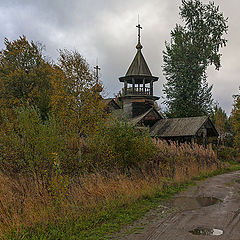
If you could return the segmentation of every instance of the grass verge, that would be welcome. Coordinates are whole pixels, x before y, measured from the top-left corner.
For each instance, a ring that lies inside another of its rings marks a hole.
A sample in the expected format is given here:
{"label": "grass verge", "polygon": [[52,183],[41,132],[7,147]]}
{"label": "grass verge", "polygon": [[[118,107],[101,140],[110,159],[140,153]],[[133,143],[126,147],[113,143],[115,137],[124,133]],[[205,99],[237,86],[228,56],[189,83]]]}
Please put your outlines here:
{"label": "grass verge", "polygon": [[12,232],[4,237],[4,239],[17,240],[17,239],[28,240],[34,240],[38,239],[45,240],[54,240],[58,239],[65,240],[77,239],[84,240],[102,240],[111,239],[111,234],[120,230],[124,225],[132,223],[143,216],[147,212],[151,209],[158,206],[162,202],[177,193],[183,191],[198,181],[221,174],[230,172],[240,170],[240,164],[235,163],[226,165],[225,168],[216,170],[208,173],[201,174],[197,177],[193,177],[191,181],[179,184],[169,181],[165,184],[164,188],[157,188],[150,192],[142,193],[141,197],[130,201],[123,198],[117,201],[103,204],[94,209],[89,209],[89,214],[86,216],[85,214],[74,219],[68,219],[66,218],[56,224],[36,225],[34,227],[28,228],[23,227],[20,232]]}

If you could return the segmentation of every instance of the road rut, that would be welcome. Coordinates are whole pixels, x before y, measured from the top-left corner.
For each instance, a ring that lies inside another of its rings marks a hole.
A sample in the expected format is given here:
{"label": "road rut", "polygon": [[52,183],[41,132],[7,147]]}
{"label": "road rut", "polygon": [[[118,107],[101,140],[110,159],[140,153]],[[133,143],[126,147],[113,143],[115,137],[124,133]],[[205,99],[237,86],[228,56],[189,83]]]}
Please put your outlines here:
{"label": "road rut", "polygon": [[[134,223],[132,227],[127,227],[114,237],[114,239],[121,240],[192,240],[199,239],[206,240],[210,239],[229,240],[240,240],[240,171],[229,173],[210,178],[204,181],[198,182],[196,186],[190,188],[186,191],[176,195],[175,197],[159,207],[159,208],[151,211],[142,219]],[[223,230],[223,234],[219,236],[199,235],[194,235],[190,232],[197,228],[219,229]],[[131,232],[130,234],[126,234],[126,231]]]}

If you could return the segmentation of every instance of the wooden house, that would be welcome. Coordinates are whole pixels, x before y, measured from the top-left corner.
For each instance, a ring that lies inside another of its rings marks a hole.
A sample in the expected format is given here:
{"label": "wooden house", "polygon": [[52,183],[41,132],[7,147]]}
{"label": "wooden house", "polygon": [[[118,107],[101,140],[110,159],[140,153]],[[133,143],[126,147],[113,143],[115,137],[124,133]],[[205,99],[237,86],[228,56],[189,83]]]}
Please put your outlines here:
{"label": "wooden house", "polygon": [[204,145],[208,144],[207,143],[207,138],[210,137],[217,137],[218,133],[215,127],[209,117],[205,116],[201,116],[199,117],[177,118],[166,119],[162,119],[162,120],[157,122],[150,130],[151,136],[158,137],[166,140],[187,141],[202,143]]}

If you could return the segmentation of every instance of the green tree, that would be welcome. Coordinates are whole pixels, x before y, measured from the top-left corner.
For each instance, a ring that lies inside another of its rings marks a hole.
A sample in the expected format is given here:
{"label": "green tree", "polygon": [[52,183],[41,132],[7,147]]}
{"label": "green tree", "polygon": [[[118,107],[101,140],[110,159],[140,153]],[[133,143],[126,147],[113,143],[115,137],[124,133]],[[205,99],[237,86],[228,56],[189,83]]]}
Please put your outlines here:
{"label": "green tree", "polygon": [[232,120],[234,131],[235,136],[234,141],[235,147],[238,149],[240,149],[240,95],[236,95],[235,97],[235,101],[234,106],[232,113]]}
{"label": "green tree", "polygon": [[50,101],[49,97],[51,88],[50,81],[52,74],[53,68],[45,59],[43,55],[43,47],[41,44],[28,41],[24,35],[18,39],[13,41],[5,40],[5,48],[0,53],[0,105],[2,109],[5,108],[9,110],[21,106],[28,104],[35,105],[40,109],[42,117],[45,118],[50,109]]}
{"label": "green tree", "polygon": [[223,109],[217,104],[216,104],[213,109],[213,116],[212,118],[213,122],[219,133],[220,134],[222,134],[227,131],[228,122],[228,118],[227,115]]}
{"label": "green tree", "polygon": [[[232,139],[232,133],[231,120],[227,115],[225,111],[217,104],[213,107],[213,109],[212,120],[219,134],[222,144],[226,143],[224,142],[231,139]],[[231,141],[232,143],[232,140]]]}
{"label": "green tree", "polygon": [[164,63],[163,67],[163,71],[167,81],[164,87],[164,92],[166,96],[165,102],[168,109],[167,114],[172,117],[183,117],[204,115],[210,113],[212,108],[212,93],[211,95],[212,86],[208,87],[206,70],[209,65],[214,65],[218,71],[221,65],[220,60],[221,55],[219,52],[220,48],[226,45],[227,41],[222,35],[227,32],[227,20],[219,10],[219,7],[216,7],[213,2],[204,5],[200,0],[182,0],[182,5],[180,8],[180,16],[185,26],[177,25],[171,32],[171,43],[165,42],[166,49],[163,53],[163,59]]}

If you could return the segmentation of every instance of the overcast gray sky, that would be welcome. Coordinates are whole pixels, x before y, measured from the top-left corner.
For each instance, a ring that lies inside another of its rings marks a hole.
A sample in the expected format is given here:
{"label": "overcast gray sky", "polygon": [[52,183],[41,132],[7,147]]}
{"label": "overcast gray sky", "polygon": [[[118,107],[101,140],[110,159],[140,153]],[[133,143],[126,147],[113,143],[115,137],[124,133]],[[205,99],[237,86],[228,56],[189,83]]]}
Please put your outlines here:
{"label": "overcast gray sky", "polygon": [[[178,13],[181,0],[124,0],[120,1],[112,0],[11,0],[0,0],[0,49],[4,47],[3,41],[6,36],[10,40],[16,39],[21,35],[26,35],[28,39],[41,42],[46,46],[46,54],[51,58],[56,59],[58,55],[57,49],[61,49],[65,48],[69,49],[78,50],[87,60],[92,67],[96,64],[97,57],[101,70],[101,79],[104,84],[108,96],[111,97],[121,89],[122,85],[117,79],[125,74],[134,56],[136,51],[135,47],[137,38],[137,31],[136,26],[138,13],[140,16],[140,22],[143,27],[142,36],[143,53],[153,75],[160,77],[159,81],[154,86],[155,95],[162,96],[162,88],[165,81],[162,72],[162,52],[165,48],[163,43],[170,40],[170,31],[174,28],[175,24],[180,22]],[[240,84],[240,63],[239,59],[240,49],[239,18],[240,0],[214,0],[215,4],[220,6],[220,9],[229,20],[229,34],[226,36],[229,41],[227,47],[222,50],[222,67],[219,71],[215,71],[212,67],[208,72],[208,80],[209,84],[213,84],[213,97],[215,101],[218,101],[228,114],[231,112],[233,101],[232,95],[238,93],[238,89]],[[203,0],[205,3],[209,1]]]}

